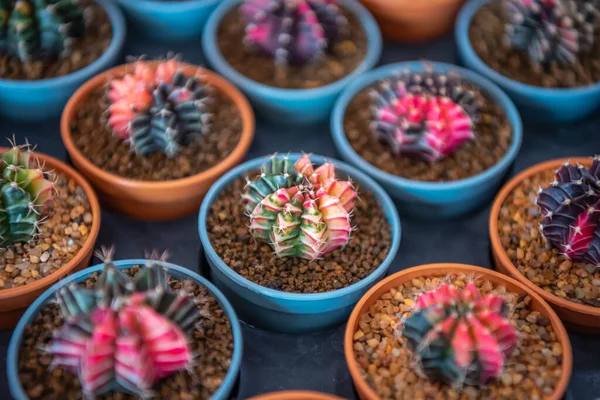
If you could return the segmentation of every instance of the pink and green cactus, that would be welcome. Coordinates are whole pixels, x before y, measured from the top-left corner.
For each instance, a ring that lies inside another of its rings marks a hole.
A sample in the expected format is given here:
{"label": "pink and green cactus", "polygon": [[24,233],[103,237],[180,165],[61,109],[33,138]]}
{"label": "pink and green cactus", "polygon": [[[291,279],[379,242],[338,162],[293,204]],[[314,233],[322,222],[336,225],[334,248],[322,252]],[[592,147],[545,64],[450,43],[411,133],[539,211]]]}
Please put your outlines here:
{"label": "pink and green cactus", "polygon": [[529,58],[534,64],[543,65],[553,62],[557,62],[561,64],[571,64],[580,59],[580,55],[588,52],[593,48],[600,25],[600,0],[504,0],[505,7],[508,21],[505,28],[506,32],[506,42],[515,49],[527,52]]}
{"label": "pink and green cactus", "polygon": [[7,53],[19,58],[22,62],[28,62],[39,58],[60,57],[69,53],[77,39],[83,36],[86,24],[85,9],[78,0],[0,0],[0,53]]}
{"label": "pink and green cactus", "polygon": [[38,233],[41,222],[41,210],[52,201],[53,195],[54,183],[48,179],[49,175],[35,158],[28,144],[19,146],[12,143],[12,148],[0,155],[0,247],[19,242],[27,242]]}
{"label": "pink and green cactus", "polygon": [[457,75],[436,73],[428,69],[424,72],[415,72],[405,71],[392,79],[381,82],[378,88],[371,92],[373,116],[371,127],[373,134],[388,146],[396,155],[413,155],[431,162],[436,161],[454,152],[465,142],[475,138],[474,124],[479,116],[480,104],[475,92],[466,87]]}
{"label": "pink and green cactus", "polygon": [[348,21],[341,11],[337,0],[245,0],[239,9],[247,24],[244,40],[245,44],[251,49],[270,56],[274,58],[274,62],[279,66],[307,64],[316,60],[347,35]]}
{"label": "pink and green cactus", "polygon": [[202,315],[196,302],[185,291],[175,292],[169,289],[165,268],[151,260],[132,279],[121,271],[108,259],[93,289],[87,289],[74,284],[61,288],[56,295],[65,323],[54,334],[53,340],[46,349],[53,357],[52,366],[66,369],[79,377],[85,399],[112,391],[129,392],[144,398],[151,396],[153,387],[159,380],[175,373],[187,370],[192,366],[194,355],[189,344],[189,335]]}
{"label": "pink and green cactus", "polygon": [[261,173],[256,179],[248,182],[243,198],[246,205],[246,211],[250,218],[250,230],[254,238],[269,243],[278,257],[296,257],[313,260],[345,246],[349,242],[352,229],[350,219],[357,194],[349,181],[336,180],[334,164],[326,163],[314,169],[309,157],[305,155],[294,164],[286,157],[276,155],[262,166]]}
{"label": "pink and green cactus", "polygon": [[198,77],[185,77],[177,61],[170,60],[159,64],[155,71],[142,61],[136,63],[132,74],[127,74],[121,79],[116,79],[111,82],[107,97],[109,101],[109,126],[115,135],[128,142],[137,154],[144,155],[156,152],[161,152],[173,158],[182,146],[190,143],[208,131],[211,114],[207,113],[206,107],[211,98],[207,86],[201,83]]}
{"label": "pink and green cactus", "polygon": [[556,171],[554,181],[545,189],[540,188],[538,195],[537,203],[543,213],[543,220],[540,225],[540,229],[545,239],[566,257],[572,260],[585,262],[600,267],[600,157],[595,156],[590,170],[579,164],[575,165],[567,163]]}
{"label": "pink and green cactus", "polygon": [[507,359],[517,346],[517,332],[507,317],[507,306],[502,298],[491,295],[482,295],[474,283],[470,282],[461,290],[449,284],[444,284],[435,290],[421,294],[416,301],[410,317],[406,319],[402,333],[417,359],[421,371],[430,379],[459,387],[466,384],[480,386],[486,385],[501,375]]}

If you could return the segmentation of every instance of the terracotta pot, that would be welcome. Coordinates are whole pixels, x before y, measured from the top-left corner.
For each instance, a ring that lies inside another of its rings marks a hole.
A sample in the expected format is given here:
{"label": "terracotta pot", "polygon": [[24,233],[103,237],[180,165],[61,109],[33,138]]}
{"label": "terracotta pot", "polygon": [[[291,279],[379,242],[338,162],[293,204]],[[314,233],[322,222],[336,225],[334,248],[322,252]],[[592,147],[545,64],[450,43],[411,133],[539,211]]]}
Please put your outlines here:
{"label": "terracotta pot", "polygon": [[[115,78],[119,78],[131,71],[131,65],[121,65],[96,76],[80,88],[70,99],[62,115],[61,124],[62,139],[74,165],[95,187],[104,206],[136,219],[149,221],[174,219],[188,215],[197,211],[206,192],[215,181],[228,170],[240,163],[251,145],[254,134],[254,115],[246,98],[231,84],[217,74],[194,65],[182,63],[184,74],[194,76],[199,69],[207,82],[214,88],[229,97],[237,106],[243,122],[243,129],[239,143],[229,155],[217,165],[196,175],[180,179],[160,182],[141,181],[126,178],[104,171],[87,159],[75,145],[71,136],[70,125],[79,104],[87,98],[95,90]],[[159,61],[149,61],[150,65],[155,68]]]}
{"label": "terracotta pot", "polygon": [[[79,173],[64,163],[50,156],[36,152],[35,155],[40,161],[45,163],[45,167],[49,170],[53,170],[74,180],[84,191],[90,204],[93,219],[88,238],[82,247],[73,259],[51,274],[30,284],[13,288],[0,290],[0,329],[7,329],[14,328],[25,311],[38,296],[55,283],[67,275],[89,266],[100,227],[101,216],[98,198],[90,185]],[[0,154],[10,149],[1,147]]]}
{"label": "terracotta pot", "polygon": [[498,233],[498,218],[502,204],[511,191],[515,189],[523,180],[548,170],[554,170],[568,161],[577,162],[587,167],[591,166],[592,160],[588,158],[564,158],[541,163],[527,169],[516,176],[507,183],[498,194],[493,204],[489,222],[489,231],[493,260],[496,269],[515,278],[530,288],[550,304],[569,329],[586,333],[600,333],[600,308],[575,303],[557,296],[544,290],[527,279],[511,262],[502,245]]}
{"label": "terracotta pot", "polygon": [[569,338],[565,329],[559,318],[549,305],[536,293],[527,286],[511,278],[494,271],[479,267],[461,264],[443,263],[445,264],[431,264],[410,268],[391,275],[377,284],[363,296],[354,309],[349,319],[344,338],[344,348],[346,359],[356,390],[362,400],[376,400],[380,398],[373,389],[367,383],[359,369],[353,348],[353,337],[358,325],[361,316],[387,291],[415,278],[420,277],[444,276],[450,273],[457,273],[474,274],[478,277],[482,277],[495,284],[500,284],[506,287],[508,291],[516,293],[527,293],[531,298],[531,309],[537,311],[548,318],[562,346],[562,373],[555,390],[551,396],[544,398],[548,400],[557,400],[561,399],[567,388],[572,373],[572,350]]}
{"label": "terracotta pot", "polygon": [[343,400],[342,398],[331,395],[310,391],[282,391],[256,396],[249,399],[250,400]]}
{"label": "terracotta pot", "polygon": [[407,0],[360,0],[375,17],[385,37],[392,40],[410,42],[428,40],[443,35],[452,29],[456,16],[465,0],[433,0],[424,2]]}

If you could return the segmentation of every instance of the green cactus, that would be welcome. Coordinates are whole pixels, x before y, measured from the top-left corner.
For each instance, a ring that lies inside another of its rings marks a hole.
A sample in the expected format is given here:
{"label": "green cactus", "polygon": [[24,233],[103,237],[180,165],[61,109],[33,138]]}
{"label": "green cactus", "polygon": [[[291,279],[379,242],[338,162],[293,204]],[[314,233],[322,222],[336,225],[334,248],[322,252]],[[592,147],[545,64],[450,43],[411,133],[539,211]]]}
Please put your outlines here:
{"label": "green cactus", "polygon": [[81,6],[79,0],[0,0],[0,51],[16,56],[23,62],[28,62],[34,59],[49,57],[60,57],[69,53],[75,40],[83,35],[85,31],[85,8]]}
{"label": "green cactus", "polygon": [[40,208],[46,205],[51,201],[54,184],[46,178],[45,172],[41,168],[32,169],[32,153],[28,145],[22,146],[13,146],[12,149],[0,155],[0,246],[3,247],[13,243],[29,241],[37,232],[40,224]]}

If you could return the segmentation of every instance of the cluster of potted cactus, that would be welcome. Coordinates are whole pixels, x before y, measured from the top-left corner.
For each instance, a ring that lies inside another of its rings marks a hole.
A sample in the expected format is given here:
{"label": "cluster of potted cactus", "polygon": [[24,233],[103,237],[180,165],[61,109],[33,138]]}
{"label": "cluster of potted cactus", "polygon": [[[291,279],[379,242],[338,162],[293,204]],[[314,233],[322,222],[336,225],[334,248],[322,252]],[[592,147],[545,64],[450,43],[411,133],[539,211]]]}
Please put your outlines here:
{"label": "cluster of potted cactus", "polygon": [[[462,62],[473,71],[439,62],[400,62],[375,69],[383,43],[371,9],[388,37],[410,40],[434,37],[448,30],[462,1],[433,2],[429,7],[382,0],[351,0],[0,0],[0,113],[23,119],[45,119],[62,111],[60,134],[72,163],[82,174],[26,145],[0,149],[0,328],[16,327],[7,358],[11,394],[19,400],[28,398],[124,396],[128,398],[229,398],[240,368],[242,339],[236,312],[250,325],[277,332],[299,333],[320,331],[347,322],[343,351],[360,398],[461,398],[561,398],[568,384],[572,366],[570,342],[561,321],[578,331],[600,332],[600,158],[551,161],[524,171],[495,194],[520,150],[523,127],[515,104],[549,120],[575,120],[600,107],[600,0],[475,0],[467,3],[458,17],[455,33]],[[410,268],[383,279],[400,249],[400,213],[431,219],[465,215],[488,203],[496,195],[489,222],[493,259],[500,273],[466,265],[440,264]],[[114,262],[111,250],[98,255],[103,264],[75,273],[89,264],[99,229],[100,207],[92,186],[106,208],[143,221],[170,220],[199,212],[198,227],[212,282],[153,253],[142,260]],[[241,163],[253,142],[255,120],[252,106],[269,120],[311,125],[330,119],[333,142],[345,162],[302,153],[277,154]],[[114,3],[118,3],[137,32],[154,40],[200,39],[209,66],[221,75],[171,56],[157,61],[144,58],[104,71],[116,62],[125,39],[125,20]],[[322,394],[289,392],[267,395],[264,399],[332,399]]]}

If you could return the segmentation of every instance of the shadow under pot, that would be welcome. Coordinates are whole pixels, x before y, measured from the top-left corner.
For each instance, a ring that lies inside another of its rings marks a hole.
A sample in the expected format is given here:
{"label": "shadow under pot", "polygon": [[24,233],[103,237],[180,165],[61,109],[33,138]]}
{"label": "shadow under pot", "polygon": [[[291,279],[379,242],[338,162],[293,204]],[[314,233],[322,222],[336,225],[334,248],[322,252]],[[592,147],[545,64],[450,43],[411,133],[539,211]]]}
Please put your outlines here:
{"label": "shadow under pot", "polygon": [[373,18],[361,4],[353,0],[333,0],[324,4],[318,1],[294,2],[279,0],[267,3],[259,0],[225,0],[218,7],[207,22],[202,39],[203,51],[211,68],[226,77],[246,94],[259,114],[268,120],[290,124],[312,124],[327,121],[335,100],[344,87],[360,74],[374,67],[378,61],[382,50],[382,41],[378,26]]}
{"label": "shadow under pot", "polygon": [[335,105],[331,120],[331,130],[336,148],[341,157],[377,180],[396,201],[401,214],[431,219],[463,215],[489,202],[515,159],[522,142],[522,125],[518,112],[508,97],[492,83],[476,74],[456,66],[442,63],[402,62],[384,66],[363,75],[347,87]]}
{"label": "shadow under pot", "polygon": [[600,333],[600,286],[599,229],[600,211],[595,208],[600,195],[597,187],[599,164],[598,158],[573,158],[554,160],[538,164],[522,172],[505,185],[495,200],[490,216],[489,224],[494,264],[498,270],[513,277],[529,287],[550,304],[568,328],[585,333]]}
{"label": "shadow under pot", "polygon": [[56,284],[39,297],[24,315],[12,335],[7,356],[7,371],[10,392],[15,400],[64,397],[70,399],[90,397],[105,399],[117,397],[127,399],[154,397],[169,399],[202,399],[229,400],[241,366],[243,342],[240,324],[232,307],[220,291],[202,277],[183,267],[156,260],[126,260],[113,263],[107,260],[106,264],[97,265],[79,272]]}
{"label": "shadow under pot", "polygon": [[431,264],[406,269],[390,276],[376,285],[360,300],[349,319],[344,338],[344,350],[350,373],[361,400],[377,400],[383,398],[438,398],[505,399],[530,398],[558,400],[562,398],[568,386],[572,371],[572,349],[566,330],[552,308],[537,294],[527,286],[500,273],[479,267],[459,264]]}
{"label": "shadow under pot", "polygon": [[549,123],[568,123],[584,118],[600,107],[600,65],[596,62],[600,57],[600,3],[596,1],[550,2],[529,2],[521,0],[474,0],[466,3],[458,17],[455,30],[458,54],[462,64],[492,80],[512,98],[522,112],[524,118]]}
{"label": "shadow under pot", "polygon": [[355,303],[374,283],[383,277],[397,254],[400,241],[400,221],[391,199],[373,180],[346,164],[319,156],[308,156],[295,153],[286,156],[263,157],[245,163],[225,175],[211,188],[202,205],[199,216],[199,234],[208,262],[213,282],[227,295],[244,322],[271,331],[294,333],[320,331],[340,324],[346,319]]}
{"label": "shadow under pot", "polygon": [[79,89],[67,104],[61,120],[61,135],[72,162],[97,190],[104,205],[135,219],[146,220],[168,220],[185,216],[197,210],[206,191],[221,175],[241,161],[248,150],[254,135],[254,116],[246,99],[238,90],[220,76],[199,67],[171,59],[166,61],[142,61],[117,67],[95,77]]}
{"label": "shadow under pot", "polygon": [[0,113],[2,117],[28,121],[40,121],[58,117],[70,97],[84,82],[117,62],[126,37],[126,25],[121,10],[110,0],[85,0],[61,3],[60,7],[55,7],[56,1],[46,2],[25,0],[4,2],[0,8],[3,18],[0,34],[3,38],[0,48]]}
{"label": "shadow under pot", "polygon": [[39,153],[32,152],[29,145],[17,145],[13,142],[13,148],[0,148],[0,184],[1,188],[0,213],[0,329],[12,329],[30,304],[51,285],[75,271],[88,267],[100,227],[101,216],[99,202],[90,185],[74,170],[55,158]]}

